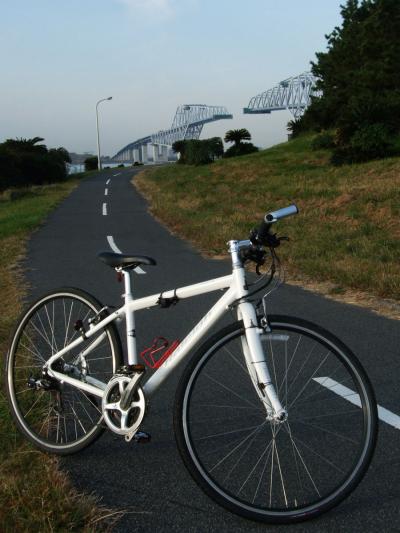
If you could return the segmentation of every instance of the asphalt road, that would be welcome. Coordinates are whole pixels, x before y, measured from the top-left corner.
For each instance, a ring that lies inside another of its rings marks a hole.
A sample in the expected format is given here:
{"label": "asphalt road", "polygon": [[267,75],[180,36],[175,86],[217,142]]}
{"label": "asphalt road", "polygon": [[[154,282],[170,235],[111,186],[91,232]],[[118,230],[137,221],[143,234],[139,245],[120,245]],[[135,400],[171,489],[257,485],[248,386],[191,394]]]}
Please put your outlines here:
{"label": "asphalt road", "polygon": [[[157,267],[145,267],[146,275],[135,275],[135,292],[140,296],[197,282],[229,273],[229,262],[204,259],[186,243],[171,234],[148,214],[146,203],[130,184],[134,170],[111,169],[84,181],[49,217],[46,222],[30,239],[25,267],[32,298],[47,290],[61,286],[78,286],[92,293],[105,304],[120,305],[121,286],[116,282],[115,273],[96,259],[97,251],[110,250],[107,236],[112,236],[116,244],[123,252],[149,255],[157,259]],[[78,489],[101,497],[104,505],[127,510],[117,527],[117,531],[247,531],[264,531],[267,526],[243,519],[224,510],[203,494],[188,474],[179,456],[175,443],[172,424],[172,407],[179,371],[155,396],[144,429],[152,434],[152,441],[146,445],[126,444],[122,438],[108,432],[91,447],[64,460],[63,464]],[[359,356],[373,383],[379,404],[400,416],[400,392],[398,384],[400,365],[400,331],[398,322],[380,317],[366,310],[334,302],[295,287],[285,286],[271,296],[269,306],[270,312],[300,316],[324,326],[343,340]],[[285,527],[285,531],[309,532],[387,532],[400,530],[400,431],[381,421],[378,447],[368,474],[356,491],[340,506],[315,521]],[[182,338],[218,297],[214,294],[183,301],[172,309],[146,311],[137,315],[139,349],[149,345],[155,336],[164,335],[171,339]],[[283,527],[269,526],[267,531],[278,531]]]}

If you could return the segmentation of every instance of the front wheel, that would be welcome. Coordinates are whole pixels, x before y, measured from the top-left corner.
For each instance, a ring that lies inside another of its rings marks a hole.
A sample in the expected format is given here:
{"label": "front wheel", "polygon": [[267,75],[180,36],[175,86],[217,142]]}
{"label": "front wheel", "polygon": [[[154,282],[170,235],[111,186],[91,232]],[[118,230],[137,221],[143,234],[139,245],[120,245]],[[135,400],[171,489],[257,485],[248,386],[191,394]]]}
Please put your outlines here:
{"label": "front wheel", "polygon": [[238,322],[220,331],[198,350],[181,378],[175,402],[174,425],[178,447],[187,468],[200,487],[219,504],[244,517],[271,523],[289,523],[315,517],[336,505],[352,491],[364,476],[372,457],[377,437],[377,409],[373,391],[367,375],[354,355],[342,342],[320,327],[299,319],[280,316],[269,316],[270,332],[260,336],[273,383],[288,417],[281,423],[270,420],[248,373],[242,349],[243,324]]}

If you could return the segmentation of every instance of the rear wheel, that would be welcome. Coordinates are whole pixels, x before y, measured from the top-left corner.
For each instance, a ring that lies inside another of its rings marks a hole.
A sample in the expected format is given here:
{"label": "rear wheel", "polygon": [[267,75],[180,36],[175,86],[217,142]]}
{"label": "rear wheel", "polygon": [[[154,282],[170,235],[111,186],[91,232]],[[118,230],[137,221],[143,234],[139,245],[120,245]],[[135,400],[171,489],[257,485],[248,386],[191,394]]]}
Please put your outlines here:
{"label": "rear wheel", "polygon": [[282,424],[269,420],[248,372],[242,351],[243,323],[236,323],[218,333],[199,349],[183,375],[177,391],[174,421],[178,447],[188,470],[203,490],[220,504],[245,517],[272,523],[288,523],[317,516],[340,502],[357,486],[368,468],[376,442],[377,428],[376,402],[369,380],[357,359],[343,343],[319,327],[295,318],[274,316],[270,318],[271,333],[261,336],[272,380],[289,417]]}
{"label": "rear wheel", "polygon": [[[100,399],[66,383],[61,383],[43,373],[43,364],[54,354],[79,337],[78,324],[88,331],[90,320],[100,313],[102,306],[94,297],[79,289],[68,288],[51,292],[42,297],[23,313],[13,335],[7,358],[5,372],[5,386],[12,413],[18,427],[27,438],[44,451],[65,454],[76,452],[93,442],[103,431],[103,419]],[[122,363],[122,352],[119,336],[114,324],[109,324],[93,336],[68,352],[56,364],[56,370],[77,379],[86,380],[88,375],[106,384]],[[86,366],[86,374],[82,363],[81,354],[85,354]],[[106,314],[104,309],[102,316]]]}

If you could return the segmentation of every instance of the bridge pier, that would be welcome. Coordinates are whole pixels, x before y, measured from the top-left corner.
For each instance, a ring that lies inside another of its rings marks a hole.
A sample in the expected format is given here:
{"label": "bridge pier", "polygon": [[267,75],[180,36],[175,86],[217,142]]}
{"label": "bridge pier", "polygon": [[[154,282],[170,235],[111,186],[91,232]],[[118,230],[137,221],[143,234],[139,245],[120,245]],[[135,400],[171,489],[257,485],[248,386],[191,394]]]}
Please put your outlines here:
{"label": "bridge pier", "polygon": [[133,149],[133,158],[134,162],[140,162],[140,150],[138,148],[134,148],[136,149]]}
{"label": "bridge pier", "polygon": [[152,144],[152,146],[153,162],[155,163],[159,161],[159,146],[156,144]]}
{"label": "bridge pier", "polygon": [[140,147],[141,155],[141,162],[143,163],[147,163],[148,161],[148,153],[147,144],[145,144]]}

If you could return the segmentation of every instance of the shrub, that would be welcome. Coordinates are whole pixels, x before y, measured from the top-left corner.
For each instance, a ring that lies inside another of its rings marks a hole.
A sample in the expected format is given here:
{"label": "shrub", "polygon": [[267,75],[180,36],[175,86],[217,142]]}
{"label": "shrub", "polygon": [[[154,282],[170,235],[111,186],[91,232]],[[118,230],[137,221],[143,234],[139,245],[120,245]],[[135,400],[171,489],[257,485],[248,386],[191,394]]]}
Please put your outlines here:
{"label": "shrub", "polygon": [[85,171],[97,170],[98,168],[98,158],[95,156],[91,156],[87,158],[86,158],[84,162],[85,167]]}
{"label": "shrub", "polygon": [[251,143],[240,143],[239,145],[235,145],[231,147],[226,150],[223,157],[226,158],[245,155],[252,153],[257,152],[259,149]]}
{"label": "shrub", "polygon": [[0,144],[0,191],[12,187],[23,187],[31,185],[38,185],[62,181],[67,178],[67,170],[66,165],[70,160],[69,154],[64,148],[52,149],[48,150],[44,144],[37,144],[44,140],[40,137],[36,137],[31,139],[9,139]]}
{"label": "shrub", "polygon": [[361,128],[357,130],[350,140],[350,144],[351,150],[354,154],[355,158],[361,161],[371,159],[386,157],[392,154],[394,145],[393,138],[390,133],[388,127],[383,124],[373,124]]}
{"label": "shrub", "polygon": [[393,155],[395,151],[395,141],[387,126],[378,123],[362,127],[356,131],[350,139],[350,142],[343,146],[338,146],[333,153],[331,160],[332,164],[337,165],[348,163],[355,163],[380,158],[387,157]]}
{"label": "shrub", "polygon": [[175,142],[172,146],[173,152],[181,154],[178,163],[182,164],[201,165],[210,163],[223,155],[224,151],[222,139],[218,137],[213,137],[213,138],[201,140],[180,140]]}
{"label": "shrub", "polygon": [[323,132],[314,137],[314,138],[311,144],[311,146],[312,150],[331,149],[335,147],[335,141],[334,136],[332,133],[328,132]]}

